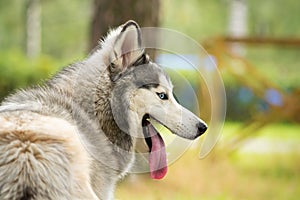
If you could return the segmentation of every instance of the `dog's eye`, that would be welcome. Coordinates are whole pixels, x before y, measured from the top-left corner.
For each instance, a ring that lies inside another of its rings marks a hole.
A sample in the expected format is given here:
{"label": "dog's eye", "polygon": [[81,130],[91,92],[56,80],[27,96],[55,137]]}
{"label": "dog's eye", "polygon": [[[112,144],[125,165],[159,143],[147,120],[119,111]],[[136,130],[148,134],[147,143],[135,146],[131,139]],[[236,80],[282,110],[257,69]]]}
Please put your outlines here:
{"label": "dog's eye", "polygon": [[165,93],[156,93],[160,99],[165,100],[169,99],[168,98],[167,94]]}

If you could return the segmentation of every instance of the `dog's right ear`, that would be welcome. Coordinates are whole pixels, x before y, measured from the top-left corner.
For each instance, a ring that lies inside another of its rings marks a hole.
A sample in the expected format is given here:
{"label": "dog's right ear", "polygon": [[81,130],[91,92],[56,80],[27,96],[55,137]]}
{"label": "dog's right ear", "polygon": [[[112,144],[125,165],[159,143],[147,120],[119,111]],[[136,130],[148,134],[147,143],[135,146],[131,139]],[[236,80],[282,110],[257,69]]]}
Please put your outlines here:
{"label": "dog's right ear", "polygon": [[110,53],[110,67],[109,65],[110,76],[113,81],[116,81],[128,67],[130,67],[137,59],[143,55],[144,51],[144,49],[140,46],[142,45],[140,28],[137,23],[131,20],[127,22],[121,26],[121,30],[114,43],[112,51]]}

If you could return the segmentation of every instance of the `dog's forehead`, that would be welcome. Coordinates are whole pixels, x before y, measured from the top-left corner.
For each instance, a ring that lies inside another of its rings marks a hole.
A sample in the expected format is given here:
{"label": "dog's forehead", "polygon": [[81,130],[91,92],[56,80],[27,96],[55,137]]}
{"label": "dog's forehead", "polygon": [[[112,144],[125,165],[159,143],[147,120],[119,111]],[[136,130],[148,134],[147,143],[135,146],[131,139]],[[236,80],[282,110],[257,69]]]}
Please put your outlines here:
{"label": "dog's forehead", "polygon": [[163,75],[162,73],[159,77],[159,82],[160,86],[162,86],[166,88],[168,90],[172,90],[173,88],[172,82],[171,81],[169,77],[165,72]]}
{"label": "dog's forehead", "polygon": [[148,85],[160,85],[167,88],[168,89],[172,89],[173,87],[170,79],[168,75],[164,72],[162,68],[155,63],[150,62],[149,64],[141,65],[137,67],[136,68],[134,71],[134,81],[138,88],[139,87],[140,87]]}

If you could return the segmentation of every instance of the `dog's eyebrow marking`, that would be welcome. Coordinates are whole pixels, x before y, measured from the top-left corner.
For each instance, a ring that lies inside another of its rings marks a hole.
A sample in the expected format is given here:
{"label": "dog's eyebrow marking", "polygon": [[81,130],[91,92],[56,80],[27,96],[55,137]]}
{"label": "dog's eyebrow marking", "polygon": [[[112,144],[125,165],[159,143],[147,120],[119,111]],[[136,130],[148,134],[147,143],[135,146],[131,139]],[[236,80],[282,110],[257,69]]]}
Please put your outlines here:
{"label": "dog's eyebrow marking", "polygon": [[146,84],[141,86],[141,88],[149,89],[154,88],[156,88],[160,85],[156,83],[149,83],[151,84]]}

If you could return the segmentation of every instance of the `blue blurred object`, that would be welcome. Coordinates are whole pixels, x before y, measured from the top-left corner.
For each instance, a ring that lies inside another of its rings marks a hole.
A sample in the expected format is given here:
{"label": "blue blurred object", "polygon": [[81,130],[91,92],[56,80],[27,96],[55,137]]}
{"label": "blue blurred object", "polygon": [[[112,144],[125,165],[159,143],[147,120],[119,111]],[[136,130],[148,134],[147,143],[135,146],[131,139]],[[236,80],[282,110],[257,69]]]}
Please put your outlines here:
{"label": "blue blurred object", "polygon": [[248,88],[244,87],[241,87],[238,92],[238,98],[242,103],[246,104],[250,103],[253,99],[254,95],[252,91]]}
{"label": "blue blurred object", "polygon": [[198,55],[188,54],[182,54],[178,55],[174,54],[160,54],[158,55],[157,56],[155,61],[159,64],[159,65],[171,67],[173,69],[188,69],[193,70],[198,67],[199,67],[200,63],[200,59]]}
{"label": "blue blurred object", "polygon": [[273,89],[268,89],[267,91],[266,89],[265,96],[265,100],[270,104],[276,106],[282,106],[283,104],[283,100],[281,95],[277,90]]}
{"label": "blue blurred object", "polygon": [[262,100],[258,100],[257,109],[257,110],[265,112],[269,111],[270,107],[268,103]]}
{"label": "blue blurred object", "polygon": [[194,70],[198,68],[199,67],[204,67],[205,70],[211,72],[209,71],[214,71],[217,69],[216,66],[216,59],[214,56],[210,55],[207,56],[202,59],[197,55],[191,54],[158,54],[155,60],[159,65],[166,66],[170,67],[174,69],[183,69]]}

